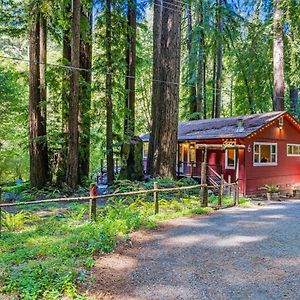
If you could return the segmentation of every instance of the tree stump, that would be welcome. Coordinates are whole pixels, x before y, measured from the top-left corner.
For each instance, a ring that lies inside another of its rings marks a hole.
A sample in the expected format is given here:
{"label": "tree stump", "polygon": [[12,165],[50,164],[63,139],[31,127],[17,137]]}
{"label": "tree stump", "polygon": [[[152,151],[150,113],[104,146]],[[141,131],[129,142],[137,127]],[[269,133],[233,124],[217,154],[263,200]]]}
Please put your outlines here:
{"label": "tree stump", "polygon": [[121,153],[121,168],[119,176],[119,179],[124,180],[129,180],[133,181],[138,179],[139,181],[144,179],[143,164],[143,144],[142,140],[138,137],[134,135],[128,142],[124,142],[122,146]]}

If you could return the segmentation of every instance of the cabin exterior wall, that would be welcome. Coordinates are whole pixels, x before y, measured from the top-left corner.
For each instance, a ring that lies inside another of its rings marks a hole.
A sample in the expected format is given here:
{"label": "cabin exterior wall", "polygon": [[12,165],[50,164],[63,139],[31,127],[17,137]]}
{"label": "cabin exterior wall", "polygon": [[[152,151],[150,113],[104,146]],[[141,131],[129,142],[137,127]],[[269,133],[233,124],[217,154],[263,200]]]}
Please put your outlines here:
{"label": "cabin exterior wall", "polygon": [[[287,156],[287,144],[300,144],[300,137],[299,130],[288,115],[285,115],[283,119],[283,126],[280,130],[278,120],[269,124],[269,126],[264,129],[259,131],[251,137],[244,140],[245,148],[245,167],[246,171],[245,178],[246,194],[256,194],[266,192],[260,189],[265,184],[274,184],[279,185],[282,191],[291,192],[293,185],[300,183],[300,156]],[[254,147],[255,143],[261,143],[272,143],[277,144],[277,164],[272,166],[254,166]]]}

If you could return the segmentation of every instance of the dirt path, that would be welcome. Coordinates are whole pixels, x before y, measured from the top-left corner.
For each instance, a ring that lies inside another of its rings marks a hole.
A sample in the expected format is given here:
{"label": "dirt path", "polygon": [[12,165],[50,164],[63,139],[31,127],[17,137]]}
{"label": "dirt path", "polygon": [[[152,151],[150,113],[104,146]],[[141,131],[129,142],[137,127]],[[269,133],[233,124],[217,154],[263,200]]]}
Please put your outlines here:
{"label": "dirt path", "polygon": [[300,299],[300,202],[279,202],[266,206],[248,209],[236,208],[226,209],[213,215],[195,218],[183,218],[170,221],[167,225],[157,231],[146,233],[139,232],[132,237],[132,245],[128,243],[122,246],[114,253],[98,259],[93,272],[95,280],[88,293],[90,299],[209,299],[215,300],[220,299]]}

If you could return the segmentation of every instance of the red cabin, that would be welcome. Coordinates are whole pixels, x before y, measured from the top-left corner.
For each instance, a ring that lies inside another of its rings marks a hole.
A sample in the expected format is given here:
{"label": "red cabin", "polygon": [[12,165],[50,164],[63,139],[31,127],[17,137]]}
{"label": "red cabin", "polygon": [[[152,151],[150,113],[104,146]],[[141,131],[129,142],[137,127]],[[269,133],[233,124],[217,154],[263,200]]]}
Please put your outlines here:
{"label": "red cabin", "polygon": [[[179,177],[192,177],[200,180],[202,161],[207,158],[208,172],[208,181],[212,184],[217,184],[222,173],[226,182],[238,179],[241,193],[245,195],[257,194],[262,192],[260,188],[265,184],[278,184],[282,191],[292,191],[293,186],[300,184],[300,123],[287,112],[272,112],[252,115],[183,122],[179,122],[178,129],[177,173]],[[149,136],[145,134],[142,138],[144,142],[144,166],[146,167],[147,152]],[[208,150],[204,156],[204,147]],[[239,149],[234,146],[239,144]],[[216,145],[221,146],[218,150]]]}

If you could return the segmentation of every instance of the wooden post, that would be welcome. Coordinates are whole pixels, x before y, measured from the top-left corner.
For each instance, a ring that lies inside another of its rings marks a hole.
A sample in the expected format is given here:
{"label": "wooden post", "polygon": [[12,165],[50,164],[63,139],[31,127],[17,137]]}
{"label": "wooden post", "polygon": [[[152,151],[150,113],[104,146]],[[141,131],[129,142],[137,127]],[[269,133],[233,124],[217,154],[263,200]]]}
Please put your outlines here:
{"label": "wooden post", "polygon": [[234,205],[237,206],[239,205],[239,184],[240,183],[236,182],[235,189],[235,196]]}
{"label": "wooden post", "polygon": [[158,188],[158,183],[156,182],[154,182],[154,189],[155,191],[153,192],[154,208],[154,213],[157,214],[159,213],[158,195],[158,192],[156,191]]}
{"label": "wooden post", "polygon": [[91,184],[90,189],[90,197],[92,197],[94,198],[90,198],[89,203],[89,220],[92,221],[96,221],[96,204],[97,206],[96,199],[94,197],[97,196],[97,191],[96,186],[95,184]]}
{"label": "wooden post", "polygon": [[235,199],[234,204],[237,205],[239,204],[239,151],[238,147],[235,151],[236,164],[235,165],[235,184],[236,182],[235,191]]}
{"label": "wooden post", "polygon": [[[203,161],[201,164],[201,184],[207,184],[207,149],[205,146],[204,150]],[[203,207],[207,207],[208,205],[208,190],[207,186],[203,186],[205,187],[202,187],[202,193],[201,191],[202,199],[202,205]]]}
{"label": "wooden post", "polygon": [[224,176],[225,175],[221,174],[221,180],[219,189],[218,198],[218,207],[221,208],[222,206],[222,199],[224,187]]}
{"label": "wooden post", "polygon": [[228,178],[227,180],[229,185],[228,186],[228,193],[231,198],[232,187],[231,189],[231,175],[228,175],[227,179]]}

